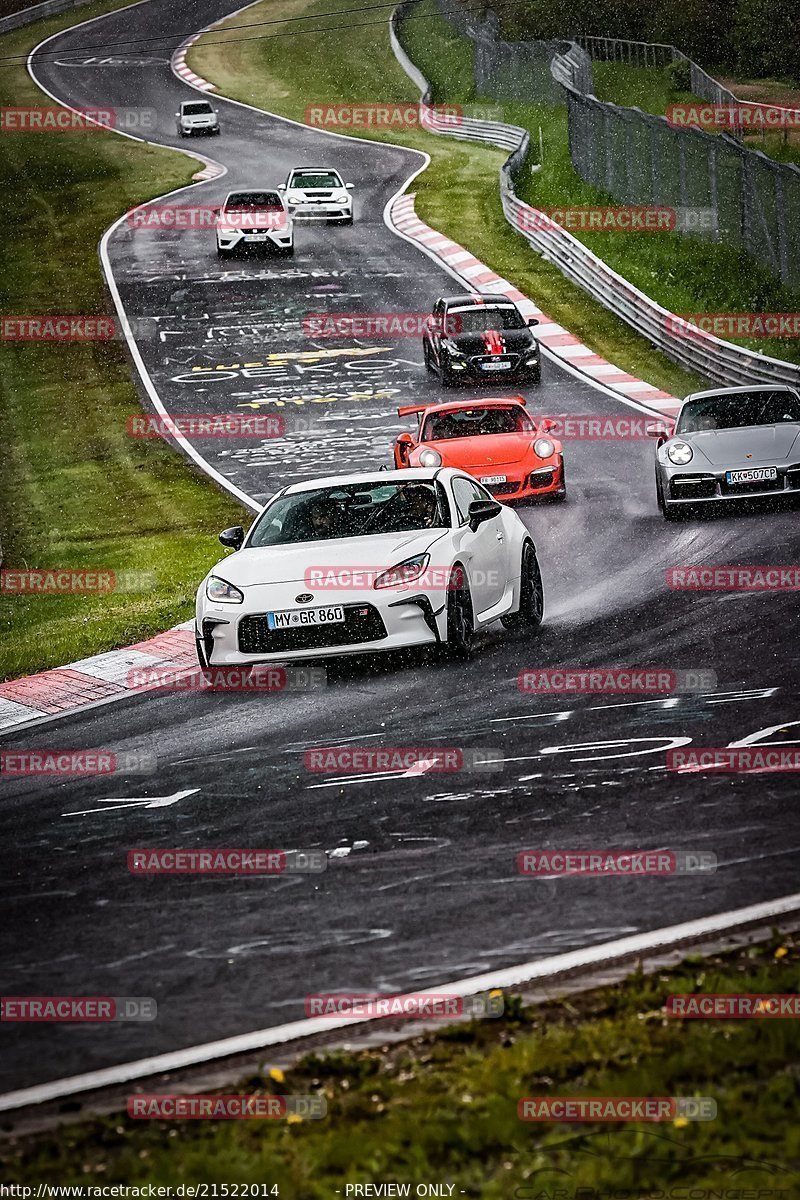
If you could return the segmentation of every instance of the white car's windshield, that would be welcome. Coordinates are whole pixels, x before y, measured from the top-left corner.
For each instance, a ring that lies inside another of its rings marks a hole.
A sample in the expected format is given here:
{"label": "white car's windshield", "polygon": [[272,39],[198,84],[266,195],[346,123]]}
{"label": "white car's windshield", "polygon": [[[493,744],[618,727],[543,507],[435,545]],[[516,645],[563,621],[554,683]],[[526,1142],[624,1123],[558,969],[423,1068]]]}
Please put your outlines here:
{"label": "white car's windshield", "polygon": [[341,189],[344,185],[338,173],[331,171],[320,171],[316,172],[305,171],[296,172],[291,176],[289,186],[296,189],[323,188],[336,188]]}
{"label": "white car's windshield", "polygon": [[184,115],[208,115],[214,113],[211,105],[206,102],[192,102],[183,105],[182,111]]}
{"label": "white car's windshield", "polygon": [[248,212],[282,210],[283,206],[281,198],[277,192],[243,192],[230,195],[224,205],[223,212]]}
{"label": "white car's windshield", "polygon": [[786,422],[800,422],[800,401],[792,392],[777,390],[711,396],[688,402],[682,410],[675,433],[691,433],[712,430],[762,426]]}
{"label": "white car's windshield", "polygon": [[448,527],[450,523],[449,508],[444,490],[438,482],[416,481],[393,483],[377,481],[334,486],[281,497],[268,507],[258,520],[247,543],[248,547],[257,547],[360,537],[389,533]]}
{"label": "white car's windshield", "polygon": [[449,412],[433,413],[425,419],[420,440],[426,441],[449,440],[464,437],[493,434],[525,433],[534,434],[535,428],[531,419],[524,411],[517,407],[500,408],[487,406]]}

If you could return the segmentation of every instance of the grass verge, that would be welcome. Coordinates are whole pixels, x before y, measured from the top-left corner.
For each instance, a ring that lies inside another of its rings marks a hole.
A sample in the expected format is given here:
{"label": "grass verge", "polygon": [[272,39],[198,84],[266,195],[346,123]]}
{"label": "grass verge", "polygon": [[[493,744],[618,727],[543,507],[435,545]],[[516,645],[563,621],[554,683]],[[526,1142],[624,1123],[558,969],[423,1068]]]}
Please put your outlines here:
{"label": "grass verge", "polygon": [[[504,1017],[449,1028],[392,1046],[307,1056],[285,1073],[267,1065],[227,1092],[325,1096],[327,1118],[288,1125],[281,1121],[136,1121],[120,1116],[73,1125],[59,1132],[0,1146],[0,1167],[6,1180],[25,1183],[178,1185],[183,1183],[276,1185],[283,1200],[328,1200],[351,1184],[406,1183],[452,1185],[451,1196],[479,1196],[487,1200],[598,1200],[602,1197],[688,1196],[697,1200],[796,1197],[800,1188],[800,1132],[795,1118],[800,1097],[800,1039],[797,1019],[681,1020],[665,1015],[666,997],[684,993],[797,994],[800,983],[800,947],[795,937],[774,937],[769,943],[706,959],[689,958],[676,968],[645,976],[636,972],[621,984],[531,1008],[508,996]],[[516,1114],[520,1097],[710,1096],[717,1104],[717,1119],[702,1122],[557,1124],[522,1122]]]}
{"label": "grass verge", "polygon": [[[0,623],[3,645],[1,678],[34,672],[142,639],[190,617],[194,588],[214,558],[214,530],[241,521],[244,511],[164,443],[136,442],[126,435],[126,416],[141,409],[121,342],[0,342],[0,440],[4,462],[0,483],[0,542],[4,569],[55,567],[155,573],[155,587],[135,594],[48,596],[0,594]],[[96,248],[105,229],[130,206],[189,182],[199,165],[180,154],[135,143],[112,133],[90,131],[64,133],[3,133],[0,161],[0,200],[6,231],[0,309],[4,315],[101,314],[112,311],[104,287]],[[49,33],[122,5],[118,3],[96,3],[2,36],[2,56],[25,54]],[[0,74],[0,105],[38,107],[52,103],[35,86],[22,65],[7,66]]]}

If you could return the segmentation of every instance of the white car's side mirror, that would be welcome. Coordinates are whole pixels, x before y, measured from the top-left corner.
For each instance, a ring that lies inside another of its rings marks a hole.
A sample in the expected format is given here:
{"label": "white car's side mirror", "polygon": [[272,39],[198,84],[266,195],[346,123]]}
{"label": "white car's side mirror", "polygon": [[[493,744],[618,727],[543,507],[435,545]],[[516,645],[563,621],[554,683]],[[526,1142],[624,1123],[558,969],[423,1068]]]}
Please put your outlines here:
{"label": "white car's side mirror", "polygon": [[283,192],[286,188],[286,183],[282,183],[278,185],[278,190]]}
{"label": "white car's side mirror", "polygon": [[345,186],[346,190],[352,190],[354,186],[352,183],[346,183]]}

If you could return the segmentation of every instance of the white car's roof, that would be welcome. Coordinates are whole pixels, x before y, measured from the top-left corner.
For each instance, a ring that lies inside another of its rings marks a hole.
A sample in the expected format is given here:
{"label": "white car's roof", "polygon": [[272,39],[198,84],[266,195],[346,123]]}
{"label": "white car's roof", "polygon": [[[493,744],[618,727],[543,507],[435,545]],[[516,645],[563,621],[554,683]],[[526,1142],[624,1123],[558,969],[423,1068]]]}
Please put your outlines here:
{"label": "white car's roof", "polygon": [[338,169],[328,166],[296,166],[289,171],[289,175],[300,173],[328,173],[340,176]]}
{"label": "white car's roof", "polygon": [[396,470],[363,472],[346,475],[340,475],[313,479],[290,485],[284,494],[294,494],[321,488],[362,483],[407,482],[414,480],[431,481],[437,476],[451,477],[463,473],[452,468],[420,468]]}

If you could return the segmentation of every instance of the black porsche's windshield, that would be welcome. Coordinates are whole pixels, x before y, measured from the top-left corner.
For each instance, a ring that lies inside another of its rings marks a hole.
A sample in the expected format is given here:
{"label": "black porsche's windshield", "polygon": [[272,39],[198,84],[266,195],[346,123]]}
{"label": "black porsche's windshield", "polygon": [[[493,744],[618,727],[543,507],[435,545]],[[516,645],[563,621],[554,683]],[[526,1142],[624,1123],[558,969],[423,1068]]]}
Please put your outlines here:
{"label": "black porsche's windshield", "polygon": [[443,487],[435,481],[411,481],[397,483],[363,482],[313,490],[281,497],[268,507],[258,520],[247,543],[248,548],[368,536],[388,533],[450,527],[449,507]]}
{"label": "black porsche's windshield", "polygon": [[492,434],[529,433],[533,436],[535,427],[529,415],[516,406],[504,408],[488,406],[484,407],[479,406],[471,409],[430,414],[425,420],[421,435],[421,441],[449,440],[464,437]]}
{"label": "black porsche's windshield", "polygon": [[447,310],[448,323],[452,322],[458,332],[483,332],[497,330],[523,329],[527,325],[517,309],[509,305],[503,306],[481,305],[482,306],[454,307]]}
{"label": "black porsche's windshield", "polygon": [[800,401],[791,391],[775,390],[711,396],[688,402],[682,410],[675,433],[690,433],[721,429],[762,426],[787,422],[800,422]]}

